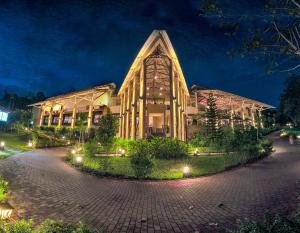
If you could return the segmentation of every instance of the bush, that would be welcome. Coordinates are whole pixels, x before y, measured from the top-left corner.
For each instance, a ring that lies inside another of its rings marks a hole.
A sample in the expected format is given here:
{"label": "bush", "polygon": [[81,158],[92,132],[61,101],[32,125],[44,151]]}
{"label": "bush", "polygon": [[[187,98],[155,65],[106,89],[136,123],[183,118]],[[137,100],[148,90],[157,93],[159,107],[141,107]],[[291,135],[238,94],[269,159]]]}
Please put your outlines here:
{"label": "bush", "polygon": [[92,140],[88,142],[86,142],[83,146],[83,152],[86,157],[91,157],[95,156],[96,152],[97,154],[98,147],[97,143],[93,140]]}
{"label": "bush", "polygon": [[0,232],[3,233],[31,233],[33,232],[32,225],[30,221],[22,220],[17,220],[17,221],[9,223],[2,221],[0,223]]}
{"label": "bush", "polygon": [[184,158],[188,156],[188,145],[185,143],[178,140],[179,139],[165,138],[156,137],[152,139],[149,142],[151,148],[150,152],[151,152],[153,157],[160,159],[177,159]]}
{"label": "bush", "polygon": [[8,183],[9,182],[5,181],[0,175],[0,202],[6,202],[9,196],[10,190],[9,192]]}
{"label": "bush", "polygon": [[33,144],[36,148],[53,147],[64,146],[66,145],[66,141],[56,137],[52,135],[50,135],[38,130],[34,130],[32,133],[32,140]]}
{"label": "bush", "polygon": [[131,152],[131,165],[135,175],[138,178],[144,178],[148,176],[151,172],[154,165],[153,160],[152,153],[153,155],[152,149],[150,145],[147,141],[143,140],[139,140],[135,147],[134,148]]}
{"label": "bush", "polygon": [[80,221],[78,225],[67,224],[61,221],[56,221],[48,219],[47,219],[37,227],[37,229],[33,229],[31,221],[22,220],[18,220],[14,222],[8,222],[0,221],[0,233],[93,233],[81,222]]}

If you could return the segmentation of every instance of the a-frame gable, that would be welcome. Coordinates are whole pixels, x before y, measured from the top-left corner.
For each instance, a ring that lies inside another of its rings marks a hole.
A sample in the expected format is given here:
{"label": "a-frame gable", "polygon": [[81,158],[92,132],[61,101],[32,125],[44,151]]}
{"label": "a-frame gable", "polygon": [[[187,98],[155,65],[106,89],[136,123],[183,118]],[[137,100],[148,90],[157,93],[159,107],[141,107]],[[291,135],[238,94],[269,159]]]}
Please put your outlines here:
{"label": "a-frame gable", "polygon": [[178,60],[177,56],[169,38],[165,30],[154,30],[148,38],[140,50],[129,70],[118,93],[118,95],[123,92],[124,87],[125,87],[127,82],[131,81],[133,77],[135,72],[139,69],[142,63],[142,61],[156,49],[159,44],[168,57],[173,61],[174,65],[174,67],[177,71],[187,93],[189,93],[183,73]]}

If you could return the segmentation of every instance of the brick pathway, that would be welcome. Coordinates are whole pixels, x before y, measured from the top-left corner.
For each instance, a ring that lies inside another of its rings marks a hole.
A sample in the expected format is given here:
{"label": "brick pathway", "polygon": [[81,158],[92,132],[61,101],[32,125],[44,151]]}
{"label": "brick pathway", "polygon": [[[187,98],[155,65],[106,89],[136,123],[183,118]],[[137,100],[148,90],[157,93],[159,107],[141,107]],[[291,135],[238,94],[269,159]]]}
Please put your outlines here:
{"label": "brick pathway", "polygon": [[69,222],[83,220],[91,227],[96,229],[100,232],[188,232],[224,232],[223,228],[230,228],[234,226],[236,219],[244,217],[260,219],[266,211],[277,212],[290,212],[298,206],[297,197],[300,190],[298,183],[300,176],[300,145],[288,145],[287,141],[280,139],[274,135],[276,153],[261,161],[238,169],[207,177],[178,181],[146,182],[95,177],[81,173],[61,161],[64,151],[60,149],[39,150],[16,155],[0,162],[0,171],[9,181],[14,197],[13,204],[22,217],[31,218],[37,223],[45,218],[63,220]]}

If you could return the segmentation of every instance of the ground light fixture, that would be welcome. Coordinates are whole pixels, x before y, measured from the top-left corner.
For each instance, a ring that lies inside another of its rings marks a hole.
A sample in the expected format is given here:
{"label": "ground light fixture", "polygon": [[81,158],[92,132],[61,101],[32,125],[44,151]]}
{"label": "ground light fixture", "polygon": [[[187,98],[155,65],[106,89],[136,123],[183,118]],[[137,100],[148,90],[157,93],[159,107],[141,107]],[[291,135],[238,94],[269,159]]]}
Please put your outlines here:
{"label": "ground light fixture", "polygon": [[76,161],[77,163],[81,163],[83,159],[82,156],[76,156]]}
{"label": "ground light fixture", "polygon": [[75,149],[72,149],[71,152],[73,155],[77,152],[76,151]]}
{"label": "ground light fixture", "polygon": [[33,147],[33,144],[31,140],[29,140],[27,145],[29,146],[27,147]]}
{"label": "ground light fixture", "polygon": [[4,150],[5,144],[4,140],[3,142],[2,140],[0,143],[0,149],[3,150]]}
{"label": "ground light fixture", "polygon": [[190,173],[190,168],[188,166],[184,166],[183,169],[183,176],[185,177],[189,177]]}

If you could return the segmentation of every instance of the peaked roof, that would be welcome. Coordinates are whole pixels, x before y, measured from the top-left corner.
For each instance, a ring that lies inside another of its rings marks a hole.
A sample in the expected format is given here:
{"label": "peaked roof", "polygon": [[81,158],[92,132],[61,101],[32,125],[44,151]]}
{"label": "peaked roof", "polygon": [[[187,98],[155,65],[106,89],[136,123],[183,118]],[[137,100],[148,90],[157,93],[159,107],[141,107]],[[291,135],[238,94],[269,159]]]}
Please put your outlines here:
{"label": "peaked roof", "polygon": [[179,77],[182,77],[182,82],[187,93],[189,93],[187,85],[177,56],[170,40],[165,30],[154,30],[148,38],[140,50],[129,70],[118,93],[118,95],[122,92],[126,84],[130,80],[136,69],[141,63],[146,56],[148,56],[159,44],[165,50],[166,54],[167,55],[171,58],[175,65],[179,73]]}

